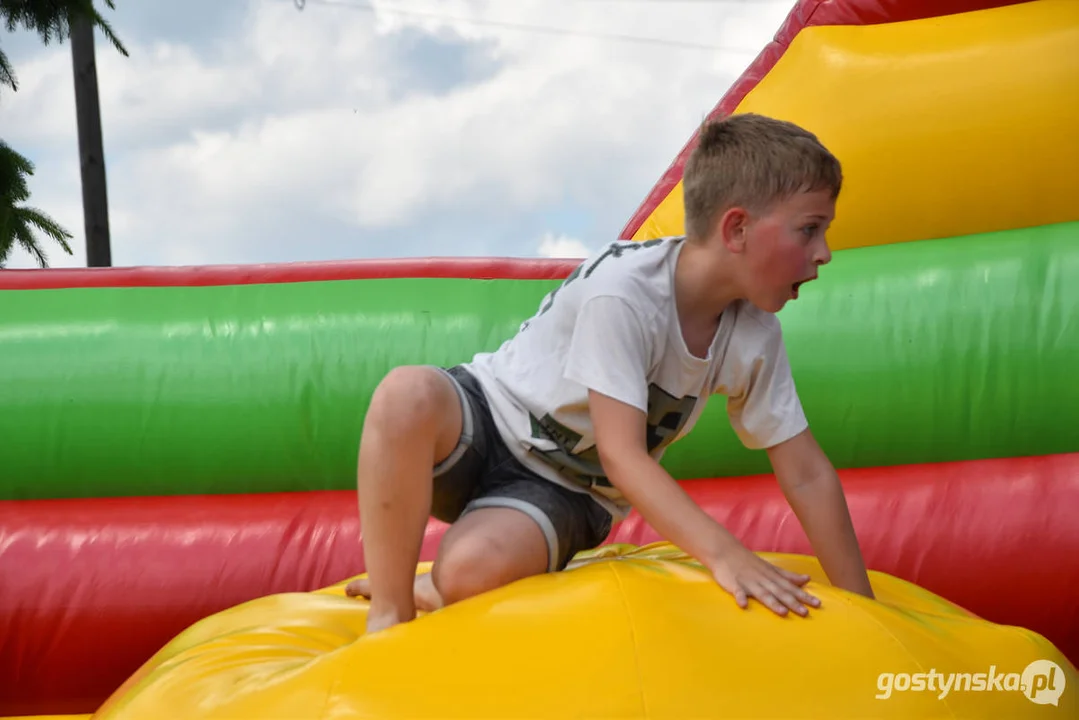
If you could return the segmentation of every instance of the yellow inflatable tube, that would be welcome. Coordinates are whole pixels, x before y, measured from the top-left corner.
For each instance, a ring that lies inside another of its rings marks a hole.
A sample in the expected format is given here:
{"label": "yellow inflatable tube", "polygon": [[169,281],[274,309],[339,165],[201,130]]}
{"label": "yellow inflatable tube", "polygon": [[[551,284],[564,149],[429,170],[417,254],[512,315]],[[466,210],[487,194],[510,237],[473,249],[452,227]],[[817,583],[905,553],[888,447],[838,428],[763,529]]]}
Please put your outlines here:
{"label": "yellow inflatable tube", "polygon": [[[809,27],[800,31],[778,62],[736,108],[735,113],[755,112],[796,122],[817,134],[842,162],[846,178],[829,238],[832,250],[981,233],[1079,220],[1079,53],[1079,1],[1043,0],[993,9],[905,22],[873,25]],[[632,237],[637,240],[684,233],[683,187],[680,180]]]}
{"label": "yellow inflatable tube", "polygon": [[381,718],[754,718],[1079,717],[1079,678],[1069,662],[1038,634],[986,622],[911,584],[881,573],[870,573],[878,599],[874,602],[830,587],[813,557],[765,554],[778,565],[814,576],[810,588],[824,604],[808,618],[781,618],[755,602],[744,611],[690,558],[665,542],[639,548],[618,544],[580,555],[566,571],[527,579],[365,638],[366,603],[343,596],[343,584],[314,593],[268,596],[200,621],[157,654],[93,716],[110,720]]}

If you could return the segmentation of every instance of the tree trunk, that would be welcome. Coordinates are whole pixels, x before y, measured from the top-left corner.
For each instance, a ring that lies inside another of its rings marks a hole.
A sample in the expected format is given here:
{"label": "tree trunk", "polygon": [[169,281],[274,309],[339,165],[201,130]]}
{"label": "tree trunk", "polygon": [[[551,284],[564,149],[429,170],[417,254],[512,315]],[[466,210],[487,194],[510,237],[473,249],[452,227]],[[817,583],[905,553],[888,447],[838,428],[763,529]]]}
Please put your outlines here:
{"label": "tree trunk", "polygon": [[71,41],[81,174],[87,261],[89,267],[111,267],[111,256],[104,156],[92,20],[79,15],[71,20]]}

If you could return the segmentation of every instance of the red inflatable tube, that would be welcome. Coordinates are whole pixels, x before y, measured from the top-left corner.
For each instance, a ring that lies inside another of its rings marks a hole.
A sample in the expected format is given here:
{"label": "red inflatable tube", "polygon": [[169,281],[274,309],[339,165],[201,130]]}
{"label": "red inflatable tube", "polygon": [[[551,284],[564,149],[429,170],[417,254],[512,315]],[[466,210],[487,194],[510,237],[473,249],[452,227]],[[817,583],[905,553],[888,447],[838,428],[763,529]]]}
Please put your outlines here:
{"label": "red inflatable tube", "polygon": [[[349,491],[262,495],[23,501],[0,502],[0,679],[0,715],[89,712],[172,636],[202,617],[264,594],[315,589],[363,571],[355,495]],[[1079,657],[1079,454],[845,471],[841,473],[868,566],[913,581],[992,621],[1025,626],[1045,635],[1076,663]],[[683,486],[707,510],[753,549],[810,553],[804,534],[771,477],[686,481]],[[614,529],[608,542],[648,543],[660,538],[636,513]],[[446,526],[432,521],[423,548],[423,559],[432,559]]]}
{"label": "red inflatable tube", "polygon": [[516,258],[471,258],[445,257],[406,259],[362,259],[342,261],[164,267],[66,268],[3,270],[0,274],[0,290],[60,289],[82,287],[153,287],[238,285],[368,279],[408,278],[436,278],[534,280],[562,280],[580,264],[581,259]]}

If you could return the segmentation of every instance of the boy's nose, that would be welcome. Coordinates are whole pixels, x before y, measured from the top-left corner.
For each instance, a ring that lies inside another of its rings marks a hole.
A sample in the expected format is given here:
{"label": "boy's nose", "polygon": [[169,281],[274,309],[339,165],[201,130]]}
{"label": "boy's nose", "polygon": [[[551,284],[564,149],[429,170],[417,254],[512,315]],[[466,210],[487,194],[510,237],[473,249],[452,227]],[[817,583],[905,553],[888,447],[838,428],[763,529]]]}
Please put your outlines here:
{"label": "boy's nose", "polygon": [[817,265],[826,265],[832,258],[831,251],[826,241],[822,241],[818,246],[814,256],[814,263]]}

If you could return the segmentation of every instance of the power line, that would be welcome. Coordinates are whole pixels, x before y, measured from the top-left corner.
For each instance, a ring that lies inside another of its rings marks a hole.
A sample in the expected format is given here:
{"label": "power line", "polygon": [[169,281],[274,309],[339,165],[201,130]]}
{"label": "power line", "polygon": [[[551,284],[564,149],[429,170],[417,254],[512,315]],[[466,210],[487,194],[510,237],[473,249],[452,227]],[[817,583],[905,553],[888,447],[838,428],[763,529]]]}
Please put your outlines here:
{"label": "power line", "polygon": [[706,44],[612,33],[603,33],[504,21],[447,15],[435,12],[386,6],[375,6],[361,0],[292,0],[297,9],[302,10],[309,4],[313,4],[369,12],[382,12],[493,27],[560,36],[573,36],[646,44],[651,44],[674,48],[755,54],[759,49],[728,47]]}

